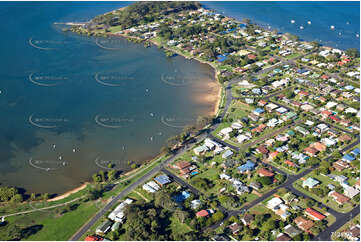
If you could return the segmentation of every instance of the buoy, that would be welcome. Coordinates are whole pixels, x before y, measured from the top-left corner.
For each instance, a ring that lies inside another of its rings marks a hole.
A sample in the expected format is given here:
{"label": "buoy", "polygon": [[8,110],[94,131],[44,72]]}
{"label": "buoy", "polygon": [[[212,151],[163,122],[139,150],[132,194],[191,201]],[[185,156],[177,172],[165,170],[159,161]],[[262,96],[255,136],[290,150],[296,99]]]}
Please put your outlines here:
{"label": "buoy", "polygon": [[150,90],[147,89],[144,91],[148,92]]}
{"label": "buoy", "polygon": [[341,35],[342,35],[340,31],[338,34]]}
{"label": "buoy", "polygon": [[150,137],[150,140],[153,141],[153,137]]}

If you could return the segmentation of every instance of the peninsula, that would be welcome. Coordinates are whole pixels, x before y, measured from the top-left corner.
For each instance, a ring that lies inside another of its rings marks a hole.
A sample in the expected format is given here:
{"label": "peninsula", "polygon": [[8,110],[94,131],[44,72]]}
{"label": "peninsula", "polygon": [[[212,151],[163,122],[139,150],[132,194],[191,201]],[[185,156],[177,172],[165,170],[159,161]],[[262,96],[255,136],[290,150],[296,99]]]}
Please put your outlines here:
{"label": "peninsula", "polygon": [[[148,46],[153,44],[164,50],[167,56],[181,55],[186,58],[191,58],[211,66],[221,87],[218,108],[214,116],[200,118],[195,126],[186,127],[180,135],[170,140],[159,156],[130,174],[121,177],[113,170],[101,171],[93,176],[93,182],[69,197],[53,202],[64,203],[65,208],[41,229],[25,238],[43,240],[62,239],[94,241],[115,240],[260,240],[268,241],[357,240],[360,236],[359,202],[360,198],[360,109],[360,55],[357,49],[344,50],[323,46],[316,42],[306,42],[293,35],[265,29],[247,19],[239,21],[205,8],[199,2],[136,2],[126,7],[100,15],[87,22],[70,24],[69,31],[101,39],[121,37]],[[53,237],[49,230],[54,232],[64,228],[71,230],[71,234]],[[78,222],[71,229],[65,224],[76,220],[86,214],[86,221]],[[17,239],[21,236],[16,237],[8,235],[8,239]],[[79,204],[74,208],[69,206],[73,203]]]}

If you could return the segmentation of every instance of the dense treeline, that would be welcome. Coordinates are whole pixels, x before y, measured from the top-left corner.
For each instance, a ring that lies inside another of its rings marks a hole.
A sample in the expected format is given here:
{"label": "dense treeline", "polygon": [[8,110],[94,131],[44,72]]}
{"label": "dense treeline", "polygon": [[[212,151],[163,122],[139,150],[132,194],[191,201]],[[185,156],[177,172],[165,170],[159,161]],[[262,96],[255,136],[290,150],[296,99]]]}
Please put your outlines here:
{"label": "dense treeline", "polygon": [[201,5],[196,2],[161,2],[147,1],[145,2],[137,2],[128,6],[124,10],[112,12],[105,15],[100,15],[94,18],[93,21],[94,23],[103,24],[110,26],[122,26],[124,30],[124,28],[129,28],[136,25],[141,24],[152,22],[158,17],[172,12],[177,12],[185,10],[194,10],[198,9]]}

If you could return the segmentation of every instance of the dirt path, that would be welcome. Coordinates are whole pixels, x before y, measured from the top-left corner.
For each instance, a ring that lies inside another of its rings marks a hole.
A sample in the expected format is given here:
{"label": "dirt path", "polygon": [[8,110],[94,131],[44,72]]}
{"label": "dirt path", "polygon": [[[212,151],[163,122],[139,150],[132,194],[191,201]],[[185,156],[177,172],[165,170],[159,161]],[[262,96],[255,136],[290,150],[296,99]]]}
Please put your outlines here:
{"label": "dirt path", "polygon": [[19,212],[11,214],[4,215],[0,215],[0,217],[6,218],[7,217],[19,215],[31,213],[33,212],[45,210],[54,208],[66,205],[76,201],[84,197],[86,195],[79,197],[67,202],[55,205],[54,205],[47,207],[35,209]]}
{"label": "dirt path", "polygon": [[149,198],[148,200],[145,196],[144,198],[144,195],[137,191],[134,192],[137,194],[147,202],[149,202]]}

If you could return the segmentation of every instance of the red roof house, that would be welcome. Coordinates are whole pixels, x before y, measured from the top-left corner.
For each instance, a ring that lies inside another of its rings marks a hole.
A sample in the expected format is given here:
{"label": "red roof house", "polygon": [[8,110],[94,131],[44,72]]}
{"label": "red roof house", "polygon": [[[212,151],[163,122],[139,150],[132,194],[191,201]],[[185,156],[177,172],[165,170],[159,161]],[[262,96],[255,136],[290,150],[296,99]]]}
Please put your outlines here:
{"label": "red roof house", "polygon": [[307,215],[312,219],[316,221],[319,221],[324,219],[325,217],[324,215],[311,208],[307,208],[305,211],[306,215]]}
{"label": "red roof house", "polygon": [[258,176],[264,177],[262,176],[270,177],[274,176],[274,173],[264,168],[261,168],[257,170],[257,173],[260,175]]}
{"label": "red roof house", "polygon": [[92,235],[90,235],[86,237],[84,241],[103,241],[103,238],[98,236]]}
{"label": "red roof house", "polygon": [[202,210],[196,213],[197,218],[198,217],[205,217],[209,215],[209,212],[206,210]]}

